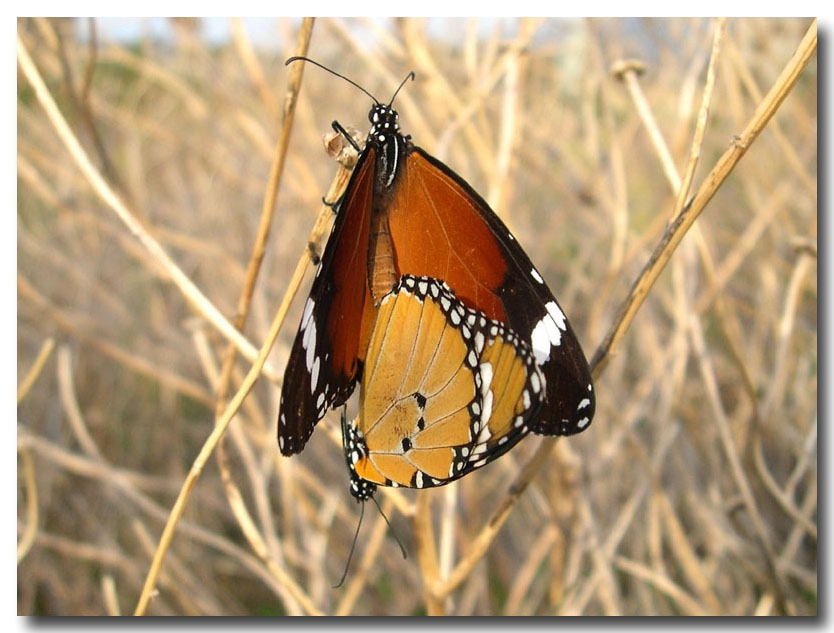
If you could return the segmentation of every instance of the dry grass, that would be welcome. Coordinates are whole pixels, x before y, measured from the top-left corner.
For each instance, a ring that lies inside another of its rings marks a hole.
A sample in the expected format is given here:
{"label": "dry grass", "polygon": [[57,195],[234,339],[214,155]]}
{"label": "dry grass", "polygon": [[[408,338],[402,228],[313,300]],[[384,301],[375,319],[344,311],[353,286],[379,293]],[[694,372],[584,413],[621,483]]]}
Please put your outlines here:
{"label": "dry grass", "polygon": [[[367,97],[312,67],[292,82],[282,60],[305,49],[296,23],[277,21],[274,51],[254,48],[243,24],[232,22],[233,40],[219,47],[205,42],[195,21],[177,20],[171,43],[145,39],[135,46],[77,39],[73,22],[25,19],[18,22],[20,72],[18,91],[18,613],[23,614],[462,614],[814,614],[817,610],[817,73],[809,19],[510,21],[480,36],[476,22],[319,20],[312,32],[308,54],[357,80],[382,100],[411,68],[418,76],[397,98],[403,129],[473,184],[513,229],[567,311],[597,374],[598,412],[587,433],[557,442],[530,438],[490,466],[448,487],[426,491],[383,490],[379,498],[411,556],[404,562],[381,517],[369,505],[353,567],[343,588],[332,590],[346,559],[359,512],[348,493],[336,413],[324,419],[302,456],[285,460],[276,450],[275,419],[281,376],[304,301],[290,299],[310,288],[309,257],[332,218],[321,211],[321,195],[334,195],[347,174],[321,148],[331,119],[366,130]],[[280,333],[261,373],[252,366],[270,333]],[[42,104],[51,98],[68,124],[63,137]],[[166,521],[173,539],[168,550],[159,545]],[[222,451],[205,440],[223,437]]]}

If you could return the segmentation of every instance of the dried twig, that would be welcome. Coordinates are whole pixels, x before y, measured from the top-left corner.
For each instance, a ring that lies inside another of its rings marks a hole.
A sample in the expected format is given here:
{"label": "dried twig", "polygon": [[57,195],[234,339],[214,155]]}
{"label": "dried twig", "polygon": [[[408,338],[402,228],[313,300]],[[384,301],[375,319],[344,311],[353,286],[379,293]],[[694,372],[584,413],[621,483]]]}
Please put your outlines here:
{"label": "dried twig", "polygon": [[240,334],[182,271],[157,241],[140,223],[104,179],[92,163],[65,120],[34,64],[22,40],[18,34],[18,61],[27,78],[35,90],[39,101],[46,111],[57,133],[98,195],[119,218],[150,253],[154,259],[166,272],[195,310],[210,322],[250,360],[255,360],[258,351]]}

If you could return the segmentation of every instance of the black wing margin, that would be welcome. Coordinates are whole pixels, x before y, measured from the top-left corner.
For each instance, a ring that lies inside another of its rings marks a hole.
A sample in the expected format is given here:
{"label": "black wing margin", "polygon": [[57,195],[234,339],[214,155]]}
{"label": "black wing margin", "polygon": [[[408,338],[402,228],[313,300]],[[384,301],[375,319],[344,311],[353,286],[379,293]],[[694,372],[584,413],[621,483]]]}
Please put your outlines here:
{"label": "black wing margin", "polygon": [[362,152],[347,186],[307,300],[286,367],[281,393],[278,418],[278,443],[282,454],[291,455],[302,451],[317,423],[329,409],[342,405],[353,392],[362,365],[356,360],[367,282],[366,259],[374,165],[373,151]]}
{"label": "black wing margin", "polygon": [[536,361],[546,380],[545,399],[539,415],[527,422],[534,433],[545,435],[569,435],[581,432],[589,426],[595,411],[595,394],[588,364],[580,344],[564,313],[544,280],[509,230],[481,196],[458,175],[444,164],[415,145],[414,150],[460,185],[474,201],[479,214],[494,236],[507,265],[505,276],[497,291],[506,312],[509,327],[530,344]]}

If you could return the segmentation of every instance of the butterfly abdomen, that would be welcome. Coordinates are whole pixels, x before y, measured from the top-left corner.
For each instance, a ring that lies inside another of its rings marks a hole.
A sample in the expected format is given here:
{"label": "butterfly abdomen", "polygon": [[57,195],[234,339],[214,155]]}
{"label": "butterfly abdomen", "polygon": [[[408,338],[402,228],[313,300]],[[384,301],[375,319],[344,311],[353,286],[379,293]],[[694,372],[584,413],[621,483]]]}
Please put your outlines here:
{"label": "butterfly abdomen", "polygon": [[397,282],[399,277],[395,264],[394,252],[388,224],[388,216],[386,212],[380,209],[374,209],[372,213],[368,255],[368,266],[369,286],[374,303],[377,307],[385,295],[390,292]]}

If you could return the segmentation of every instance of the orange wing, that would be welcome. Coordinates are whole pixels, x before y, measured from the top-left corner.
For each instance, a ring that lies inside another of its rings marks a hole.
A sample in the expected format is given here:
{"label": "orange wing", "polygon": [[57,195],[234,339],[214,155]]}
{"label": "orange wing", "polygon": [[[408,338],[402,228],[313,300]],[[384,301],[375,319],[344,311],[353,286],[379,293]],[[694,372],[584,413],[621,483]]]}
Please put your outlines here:
{"label": "orange wing", "polygon": [[506,323],[506,312],[496,290],[501,284],[508,269],[500,248],[488,224],[483,221],[470,191],[465,190],[429,161],[418,149],[407,157],[406,168],[402,170],[388,211],[390,233],[394,244],[396,265],[401,275],[408,274],[443,279],[464,303],[485,313],[488,318]]}
{"label": "orange wing", "polygon": [[533,432],[550,435],[568,435],[586,429],[594,414],[595,399],[587,362],[578,340],[550,290],[512,234],[476,191],[444,164],[417,147],[410,146],[393,191],[389,211],[389,226],[397,269],[401,275],[427,276],[442,279],[465,305],[505,325],[528,344],[547,381],[546,397],[539,418],[530,422]]}
{"label": "orange wing", "polygon": [[345,453],[351,475],[352,493],[359,498],[371,496],[375,485],[390,485],[420,488],[445,484],[466,474],[503,454],[529,432],[528,421],[538,412],[546,385],[527,345],[499,323],[474,310],[466,308],[445,283],[436,279],[406,275],[382,301],[369,343],[357,419],[349,424],[343,420]]}

